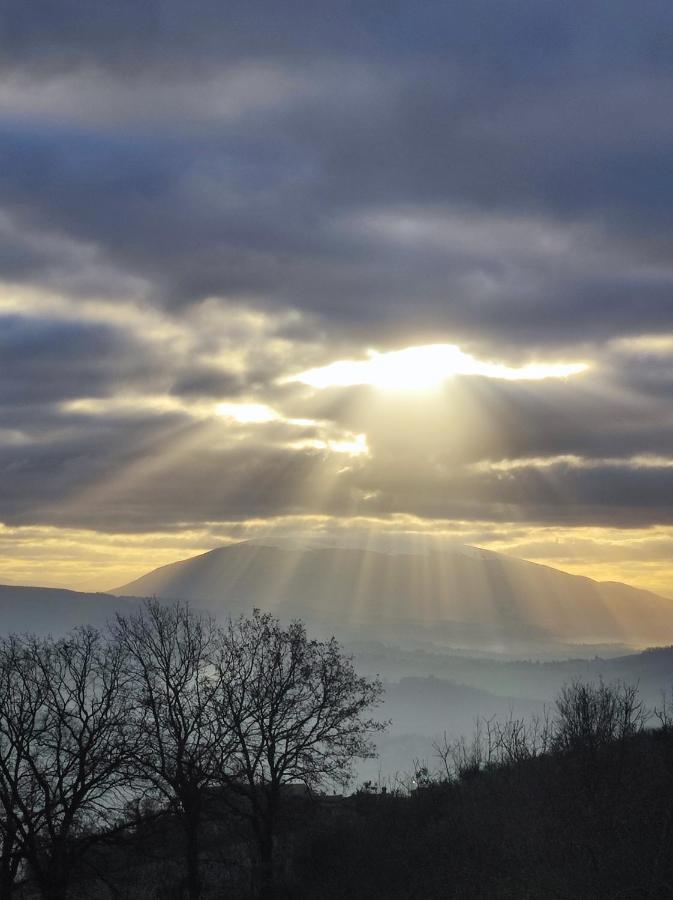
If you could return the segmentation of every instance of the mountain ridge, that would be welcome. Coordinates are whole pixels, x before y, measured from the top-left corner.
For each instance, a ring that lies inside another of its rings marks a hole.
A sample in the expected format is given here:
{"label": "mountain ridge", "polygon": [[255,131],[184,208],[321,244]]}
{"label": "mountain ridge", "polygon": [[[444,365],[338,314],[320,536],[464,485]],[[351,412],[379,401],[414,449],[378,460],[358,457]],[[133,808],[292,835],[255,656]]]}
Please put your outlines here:
{"label": "mountain ridge", "polygon": [[504,638],[581,640],[596,643],[615,641],[644,646],[673,641],[673,599],[619,582],[601,581],[480,548],[458,545],[416,553],[392,553],[353,547],[313,547],[288,549],[263,543],[245,541],[219,547],[187,559],[164,565],[118,588],[114,593],[188,600],[214,612],[245,613],[255,606],[286,616],[352,627],[391,628],[414,622],[419,629],[441,629],[452,624],[470,625]]}

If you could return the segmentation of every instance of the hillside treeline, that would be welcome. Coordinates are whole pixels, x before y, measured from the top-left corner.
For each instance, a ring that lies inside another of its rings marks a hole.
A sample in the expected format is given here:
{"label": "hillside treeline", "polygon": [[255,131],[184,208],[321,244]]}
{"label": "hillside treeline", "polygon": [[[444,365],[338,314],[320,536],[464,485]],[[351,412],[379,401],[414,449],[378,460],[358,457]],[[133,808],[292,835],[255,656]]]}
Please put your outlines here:
{"label": "hillside treeline", "polygon": [[333,785],[346,784],[353,760],[373,754],[371,738],[382,725],[368,716],[382,697],[382,683],[359,677],[337,643],[310,641],[300,622],[284,627],[271,616],[258,613],[221,626],[178,605],[170,608],[151,601],[133,616],[119,616],[107,633],[82,628],[60,641],[12,636],[0,642],[0,888],[2,898],[141,900],[292,898],[296,900],[479,898],[588,898],[673,898],[673,722],[670,704],[647,712],[634,685],[574,682],[565,686],[547,715],[532,719],[480,720],[470,738],[436,740],[433,759],[411,763],[409,773],[362,786],[349,796],[333,793]]}
{"label": "hillside treeline", "polygon": [[[382,698],[381,682],[359,677],[336,641],[310,641],[301,622],[284,627],[272,617],[258,612],[222,627],[182,605],[165,606],[151,600],[134,615],[119,616],[106,633],[83,627],[60,640],[15,635],[0,641],[0,894],[3,900],[16,896],[61,900],[73,896],[181,897],[224,896],[228,887],[262,897],[277,895],[277,845],[286,787],[294,783],[314,789],[323,784],[347,782],[353,759],[372,755],[371,734],[381,727],[367,712]],[[123,877],[114,877],[115,861]]]}
{"label": "hillside treeline", "polygon": [[533,720],[481,721],[470,740],[438,740],[432,765],[417,764],[410,791],[369,784],[351,800],[349,814],[323,821],[303,842],[294,870],[299,898],[405,900],[409,898],[477,900],[599,900],[673,898],[673,727],[667,703],[651,714],[644,709],[634,686],[575,682],[564,688],[548,716]]}

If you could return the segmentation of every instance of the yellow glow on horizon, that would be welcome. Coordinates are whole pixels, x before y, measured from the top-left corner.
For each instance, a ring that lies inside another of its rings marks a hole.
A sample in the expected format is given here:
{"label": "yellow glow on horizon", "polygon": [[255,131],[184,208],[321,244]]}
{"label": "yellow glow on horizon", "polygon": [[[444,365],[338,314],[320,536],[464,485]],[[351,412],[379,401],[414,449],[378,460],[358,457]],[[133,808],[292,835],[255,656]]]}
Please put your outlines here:
{"label": "yellow glow on horizon", "polygon": [[603,580],[621,581],[673,597],[672,527],[633,528],[540,526],[532,524],[451,520],[432,521],[400,514],[384,518],[358,516],[341,519],[325,515],[283,516],[267,519],[206,523],[169,532],[107,533],[92,530],[50,526],[8,526],[0,523],[0,583],[67,587],[76,590],[107,590],[133,580],[156,567],[200,554],[217,546],[248,539],[261,539],[291,536],[308,546],[324,537],[328,545],[363,546],[395,552],[424,549],[445,542],[478,546],[566,571]]}
{"label": "yellow glow on horizon", "polygon": [[433,344],[382,353],[370,348],[367,360],[339,360],[327,365],[307,370],[283,380],[290,382],[299,382],[315,388],[340,387],[366,385],[389,390],[420,390],[434,388],[454,375],[473,375],[510,381],[563,378],[578,374],[589,368],[586,362],[560,363],[532,363],[517,367],[479,360],[452,344]]}

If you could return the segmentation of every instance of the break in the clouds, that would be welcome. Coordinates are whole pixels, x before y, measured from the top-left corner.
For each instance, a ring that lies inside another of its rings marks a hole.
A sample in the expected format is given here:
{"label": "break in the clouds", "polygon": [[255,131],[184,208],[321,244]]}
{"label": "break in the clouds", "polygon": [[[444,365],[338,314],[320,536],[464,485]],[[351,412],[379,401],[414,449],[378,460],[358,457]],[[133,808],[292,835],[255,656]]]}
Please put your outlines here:
{"label": "break in the clouds", "polygon": [[56,0],[29,4],[7,0],[0,15],[0,518],[14,536],[26,529],[88,530],[97,534],[211,534],[316,516],[338,523],[412,517],[426,529],[447,521],[494,523],[492,528],[673,528],[673,182],[668,175],[673,148],[673,13],[669,4],[496,2],[399,4],[345,3],[84,2]]}

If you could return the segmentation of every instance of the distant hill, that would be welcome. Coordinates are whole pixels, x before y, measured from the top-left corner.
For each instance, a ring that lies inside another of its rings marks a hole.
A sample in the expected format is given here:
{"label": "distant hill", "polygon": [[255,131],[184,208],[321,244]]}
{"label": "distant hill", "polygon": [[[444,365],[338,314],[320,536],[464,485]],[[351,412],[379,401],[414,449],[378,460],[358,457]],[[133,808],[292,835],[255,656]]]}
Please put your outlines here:
{"label": "distant hill", "polygon": [[255,605],[284,617],[299,616],[315,628],[335,627],[342,638],[375,637],[383,641],[401,641],[492,649],[514,648],[515,653],[560,642],[619,643],[636,647],[673,642],[673,600],[617,582],[601,582],[477,548],[455,546],[422,554],[389,554],[371,550],[334,548],[291,548],[241,542],[162,567],[114,591],[126,595],[186,599],[217,614],[249,612]]}
{"label": "distant hill", "polygon": [[430,676],[440,683],[448,681],[487,692],[500,698],[552,702],[564,684],[576,679],[594,682],[601,678],[607,682],[617,680],[639,685],[640,692],[649,705],[661,704],[661,691],[669,692],[673,686],[673,647],[664,647],[616,657],[597,656],[591,657],[560,658],[555,660],[490,658],[471,656],[449,652],[406,651],[397,647],[353,644],[349,648],[354,652],[359,672],[370,676],[380,673],[390,681],[410,681]]}
{"label": "distant hill", "polygon": [[138,606],[137,598],[118,597],[103,593],[86,593],[52,588],[0,585],[0,634],[31,632],[38,634],[59,636],[78,624],[102,627],[117,611],[126,612]]}

